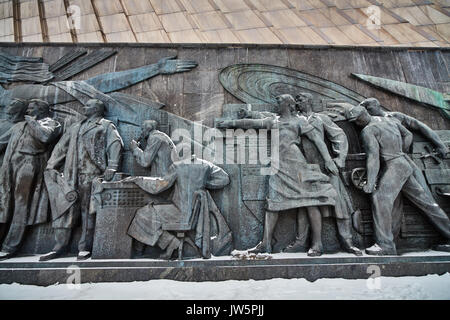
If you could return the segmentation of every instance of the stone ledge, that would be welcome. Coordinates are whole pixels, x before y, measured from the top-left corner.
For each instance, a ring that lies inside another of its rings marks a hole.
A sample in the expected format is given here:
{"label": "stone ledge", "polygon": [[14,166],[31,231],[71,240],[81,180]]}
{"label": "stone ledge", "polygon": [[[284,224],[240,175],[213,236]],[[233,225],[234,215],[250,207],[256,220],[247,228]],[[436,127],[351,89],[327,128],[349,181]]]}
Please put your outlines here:
{"label": "stone ledge", "polygon": [[186,261],[169,261],[141,259],[137,260],[90,260],[78,262],[73,257],[59,259],[49,262],[38,262],[38,256],[18,258],[0,262],[0,284],[6,284],[17,283],[31,285],[47,286],[59,283],[64,284],[73,273],[69,268],[80,267],[80,279],[82,283],[99,282],[122,282],[145,281],[157,279],[165,279],[181,281],[214,281],[237,280],[262,280],[276,278],[304,278],[311,281],[323,278],[367,279],[373,272],[368,272],[368,266],[379,266],[381,275],[387,277],[410,276],[422,276],[430,274],[443,274],[450,271],[450,255],[431,251],[423,253],[408,254],[400,256],[374,257],[370,256],[356,257],[344,254],[339,254],[313,258],[308,258],[305,253],[295,254],[274,254],[271,260],[235,260],[230,257],[215,257],[210,260],[195,259]]}

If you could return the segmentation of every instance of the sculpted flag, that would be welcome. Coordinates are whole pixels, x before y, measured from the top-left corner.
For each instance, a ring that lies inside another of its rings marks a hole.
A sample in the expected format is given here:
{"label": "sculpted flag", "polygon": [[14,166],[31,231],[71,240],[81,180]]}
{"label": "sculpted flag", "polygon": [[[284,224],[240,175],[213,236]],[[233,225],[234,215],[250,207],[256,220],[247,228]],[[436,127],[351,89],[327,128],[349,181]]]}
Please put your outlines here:
{"label": "sculpted flag", "polygon": [[49,70],[49,65],[43,62],[42,58],[32,58],[17,56],[12,56],[4,53],[0,53],[0,82],[2,83],[23,81],[43,83],[49,81],[55,77]]}

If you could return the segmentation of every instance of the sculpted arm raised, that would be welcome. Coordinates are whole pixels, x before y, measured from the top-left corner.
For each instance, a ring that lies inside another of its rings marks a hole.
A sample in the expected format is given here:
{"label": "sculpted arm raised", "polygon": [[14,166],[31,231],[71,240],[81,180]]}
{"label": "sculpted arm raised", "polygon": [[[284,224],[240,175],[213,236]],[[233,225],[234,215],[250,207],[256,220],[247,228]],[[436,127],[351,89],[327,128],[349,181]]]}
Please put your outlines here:
{"label": "sculpted arm raised", "polygon": [[49,118],[42,120],[37,120],[33,117],[25,116],[26,121],[30,127],[32,134],[39,140],[44,143],[49,143],[53,141],[61,134],[62,128],[59,122],[56,121]]}
{"label": "sculpted arm raised", "polygon": [[224,120],[220,120],[222,121],[216,123],[216,128],[231,128],[254,129],[271,129],[274,123],[274,118],[268,117],[261,119],[242,119]]}
{"label": "sculpted arm raised", "polygon": [[197,66],[196,61],[175,59],[176,55],[171,57],[163,58],[156,63],[138,68],[123,71],[104,74],[86,80],[85,82],[91,85],[103,93],[107,93],[119,90],[151,78],[161,74],[170,74],[189,71]]}
{"label": "sculpted arm raised", "polygon": [[147,144],[147,146],[144,151],[135,144],[131,145],[133,155],[138,163],[140,165],[145,168],[149,167],[157,154],[162,142],[160,139],[156,138],[151,138],[153,139],[148,139]]}
{"label": "sculpted arm raised", "polygon": [[58,169],[63,163],[65,159],[69,149],[69,146],[71,134],[71,130],[69,129],[61,138],[56,145],[53,151],[49,160],[48,159],[46,170]]}

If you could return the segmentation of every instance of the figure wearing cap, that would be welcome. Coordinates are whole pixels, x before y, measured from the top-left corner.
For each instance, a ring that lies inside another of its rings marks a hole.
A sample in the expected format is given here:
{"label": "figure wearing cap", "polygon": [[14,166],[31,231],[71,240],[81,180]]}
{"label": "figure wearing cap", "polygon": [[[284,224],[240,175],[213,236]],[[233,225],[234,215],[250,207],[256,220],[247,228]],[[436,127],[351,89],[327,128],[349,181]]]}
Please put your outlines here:
{"label": "figure wearing cap", "polygon": [[[394,202],[400,192],[405,196],[427,216],[430,221],[447,240],[447,244],[440,247],[443,249],[450,248],[450,221],[445,213],[434,200],[423,188],[413,175],[414,165],[409,157],[405,153],[409,148],[412,142],[412,134],[402,125],[398,122],[389,122],[381,117],[372,117],[363,106],[359,105],[349,109],[346,115],[348,120],[362,128],[361,136],[367,157],[367,183],[362,190],[372,196],[372,209],[376,244],[366,250],[366,254],[377,255],[393,255],[397,254],[393,233],[393,221],[392,217]],[[380,174],[381,163],[384,167]]]}

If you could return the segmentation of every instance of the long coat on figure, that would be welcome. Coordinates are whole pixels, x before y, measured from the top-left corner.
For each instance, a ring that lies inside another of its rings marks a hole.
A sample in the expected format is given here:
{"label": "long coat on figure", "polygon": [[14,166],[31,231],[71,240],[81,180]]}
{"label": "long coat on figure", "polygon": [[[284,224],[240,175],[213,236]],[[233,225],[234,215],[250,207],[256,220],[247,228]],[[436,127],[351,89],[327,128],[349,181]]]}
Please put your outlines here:
{"label": "long coat on figure", "polygon": [[[64,164],[62,171],[64,179],[65,185],[71,191],[76,191],[78,188],[78,183],[80,163],[78,158],[79,148],[81,143],[86,150],[90,158],[97,166],[96,170],[102,173],[108,168],[118,169],[120,163],[121,153],[123,146],[123,142],[115,126],[111,121],[104,119],[100,119],[94,123],[89,129],[81,133],[81,127],[87,120],[80,121],[69,128],[55,148],[50,159],[49,159],[47,168],[57,170]],[[73,228],[76,222],[76,199],[71,198],[66,206],[56,206],[53,200],[52,207],[53,228]]]}
{"label": "long coat on figure", "polygon": [[47,222],[48,218],[49,200],[48,194],[45,185],[43,176],[49,154],[47,145],[53,141],[55,137],[59,135],[60,131],[60,127],[59,123],[46,117],[44,125],[52,132],[48,135],[38,138],[33,135],[29,125],[26,121],[20,122],[14,125],[9,132],[10,134],[10,139],[4,156],[4,160],[0,170],[0,223],[7,223],[13,212],[14,191],[15,179],[11,161],[21,140],[26,130],[30,135],[28,144],[30,149],[41,149],[43,152],[35,156],[35,161],[33,165],[33,171],[34,179],[33,189],[25,191],[32,194],[27,205],[28,211],[24,217],[26,217],[25,225],[34,225]]}

